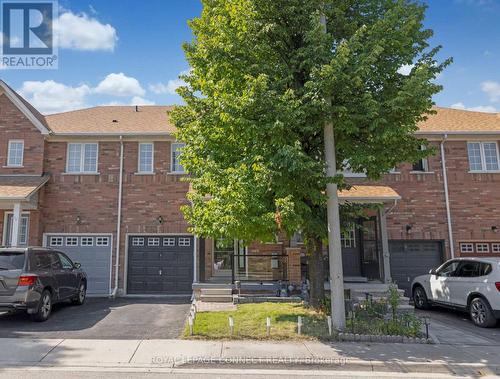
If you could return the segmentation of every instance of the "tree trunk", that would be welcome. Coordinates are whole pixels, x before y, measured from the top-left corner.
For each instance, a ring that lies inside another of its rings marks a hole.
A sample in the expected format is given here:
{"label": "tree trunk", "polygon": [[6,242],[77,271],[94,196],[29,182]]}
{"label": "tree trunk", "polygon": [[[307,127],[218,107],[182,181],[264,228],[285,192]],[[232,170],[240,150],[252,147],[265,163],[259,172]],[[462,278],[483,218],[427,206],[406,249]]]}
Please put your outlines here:
{"label": "tree trunk", "polygon": [[324,268],[324,261],[322,247],[322,242],[320,238],[308,238],[306,244],[308,260],[308,267],[310,290],[310,304],[315,308],[319,308],[322,304],[325,295],[324,290],[324,283],[325,279]]}

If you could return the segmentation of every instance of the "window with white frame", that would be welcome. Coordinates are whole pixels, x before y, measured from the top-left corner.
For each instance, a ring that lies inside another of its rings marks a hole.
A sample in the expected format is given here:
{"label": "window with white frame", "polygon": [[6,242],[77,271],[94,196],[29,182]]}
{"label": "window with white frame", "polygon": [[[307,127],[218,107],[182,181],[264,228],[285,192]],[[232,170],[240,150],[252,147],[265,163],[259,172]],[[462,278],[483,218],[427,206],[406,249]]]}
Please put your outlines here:
{"label": "window with white frame", "polygon": [[[23,246],[28,244],[29,220],[29,214],[24,212],[21,216],[19,228],[18,233],[18,245]],[[11,245],[12,241],[13,223],[13,213],[8,213],[7,216],[7,245]]]}
{"label": "window with white frame", "polygon": [[160,246],[160,238],[156,237],[152,238],[148,238],[148,246]]}
{"label": "window with white frame", "polygon": [[68,143],[67,162],[67,173],[97,173],[98,149],[98,143]]}
{"label": "window with white frame", "polygon": [[163,246],[175,246],[175,238],[171,237],[165,237],[167,238],[163,238]]}
{"label": "window with white frame", "polygon": [[500,171],[499,160],[498,147],[496,142],[468,142],[467,145],[469,161],[469,165],[470,171]]}
{"label": "window with white frame", "polygon": [[92,237],[81,237],[81,246],[93,246],[94,244],[94,238]]}
{"label": "window with white frame", "polygon": [[495,253],[500,253],[500,243],[492,243],[492,252]]}
{"label": "window with white frame", "polygon": [[63,246],[63,237],[51,237],[49,242],[50,246]]}
{"label": "window with white frame", "polygon": [[8,146],[8,153],[7,166],[12,167],[22,167],[23,165],[24,142],[25,141],[19,140],[10,140]]}
{"label": "window with white frame", "polygon": [[[418,162],[413,163],[412,167],[412,171],[417,172],[428,172],[429,170],[428,160],[427,158],[423,158],[417,161]],[[426,146],[425,145],[421,145],[421,148],[419,148],[423,151],[426,150]]]}
{"label": "window with white frame", "polygon": [[78,246],[78,238],[76,237],[66,237],[66,246]]}
{"label": "window with white frame", "polygon": [[132,246],[144,246],[144,238],[140,237],[136,237],[132,238]]}
{"label": "window with white frame", "polygon": [[489,251],[489,244],[487,243],[477,243],[476,246],[476,252],[479,253],[488,253]]}
{"label": "window with white frame", "polygon": [[154,151],[154,143],[139,143],[138,162],[138,173],[153,173]]}
{"label": "window with white frame", "polygon": [[463,253],[470,253],[474,252],[474,247],[472,243],[460,243],[460,252]]}
{"label": "window with white frame", "polygon": [[184,143],[172,143],[171,148],[171,171],[175,173],[185,173],[184,168],[181,164],[180,161],[180,157],[183,149],[185,145]]}
{"label": "window with white frame", "polygon": [[191,239],[188,237],[179,237],[178,241],[178,245],[183,247],[190,246],[191,244]]}
{"label": "window with white frame", "polygon": [[345,248],[355,248],[356,246],[356,239],[355,226],[353,225],[349,225],[349,227],[341,233],[341,246]]}
{"label": "window with white frame", "polygon": [[101,246],[101,247],[105,246],[109,246],[110,240],[110,238],[108,237],[96,237],[96,246]]}

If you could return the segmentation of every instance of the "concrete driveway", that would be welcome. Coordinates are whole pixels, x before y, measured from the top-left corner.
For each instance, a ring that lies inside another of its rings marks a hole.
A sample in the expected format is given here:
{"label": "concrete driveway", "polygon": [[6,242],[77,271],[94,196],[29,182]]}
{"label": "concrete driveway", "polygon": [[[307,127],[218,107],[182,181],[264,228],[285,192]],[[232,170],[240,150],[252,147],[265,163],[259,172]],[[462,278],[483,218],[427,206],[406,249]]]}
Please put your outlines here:
{"label": "concrete driveway", "polygon": [[416,315],[420,317],[428,317],[430,320],[430,331],[440,344],[456,345],[465,346],[463,345],[476,346],[500,346],[500,321],[495,328],[481,328],[475,326],[466,313],[462,313],[444,308],[435,307],[428,311],[416,310]]}
{"label": "concrete driveway", "polygon": [[11,338],[15,337],[36,338],[91,339],[162,339],[177,338],[181,333],[190,305],[189,297],[184,298],[119,298],[115,299],[95,298],[89,298],[83,306],[74,306],[66,304],[59,304],[54,307],[51,317],[48,321],[41,323],[32,322],[25,313],[7,314],[0,314],[0,338]]}

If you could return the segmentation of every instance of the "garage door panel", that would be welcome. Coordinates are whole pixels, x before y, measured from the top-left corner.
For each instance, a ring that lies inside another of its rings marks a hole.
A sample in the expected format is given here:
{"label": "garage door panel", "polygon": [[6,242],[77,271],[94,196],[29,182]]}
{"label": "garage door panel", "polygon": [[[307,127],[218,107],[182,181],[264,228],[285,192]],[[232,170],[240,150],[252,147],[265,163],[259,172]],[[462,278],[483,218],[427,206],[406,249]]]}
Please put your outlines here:
{"label": "garage door panel", "polygon": [[[190,293],[193,279],[193,245],[194,240],[192,236],[173,235],[167,236],[150,235],[146,236],[129,236],[128,245],[128,267],[127,292],[133,294],[183,294]],[[187,246],[179,246],[183,244],[187,244]],[[143,246],[136,245],[143,243]]]}
{"label": "garage door panel", "polygon": [[110,293],[110,273],[112,249],[112,237],[108,234],[74,234],[52,233],[46,235],[46,245],[51,248],[64,252],[75,262],[79,262],[87,275],[87,291],[89,295],[106,295]]}

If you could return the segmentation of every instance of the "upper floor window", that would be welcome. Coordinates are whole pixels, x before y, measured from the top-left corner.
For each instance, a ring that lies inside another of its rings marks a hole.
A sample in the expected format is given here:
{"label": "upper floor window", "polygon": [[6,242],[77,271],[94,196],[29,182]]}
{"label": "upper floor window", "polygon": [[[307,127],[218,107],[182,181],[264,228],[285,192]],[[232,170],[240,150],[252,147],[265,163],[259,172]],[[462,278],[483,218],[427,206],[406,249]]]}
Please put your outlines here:
{"label": "upper floor window", "polygon": [[139,173],[153,173],[153,161],[154,147],[153,143],[139,143],[139,154],[138,169]]}
{"label": "upper floor window", "polygon": [[7,166],[12,167],[23,167],[23,163],[24,141],[20,140],[11,140],[9,141],[8,150],[8,155]]}
{"label": "upper floor window", "polygon": [[[423,172],[428,172],[429,170],[428,160],[427,158],[423,158],[417,161],[418,162],[413,163],[412,170],[412,171]],[[422,144],[421,149],[422,151],[426,150],[426,146]]]}
{"label": "upper floor window", "polygon": [[67,166],[67,173],[97,173],[98,143],[68,143]]}
{"label": "upper floor window", "polygon": [[470,171],[499,171],[499,159],[497,143],[495,142],[468,142],[467,147],[468,151],[469,163]]}
{"label": "upper floor window", "polygon": [[180,158],[182,151],[182,150],[185,145],[184,143],[172,143],[171,148],[171,171],[175,173],[183,173],[185,172],[183,167],[180,162]]}

